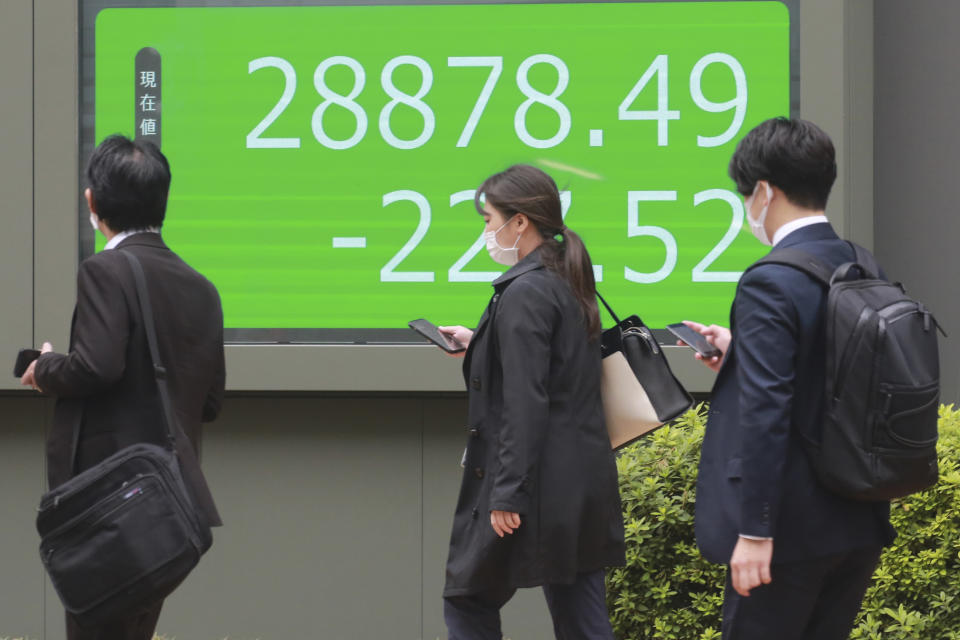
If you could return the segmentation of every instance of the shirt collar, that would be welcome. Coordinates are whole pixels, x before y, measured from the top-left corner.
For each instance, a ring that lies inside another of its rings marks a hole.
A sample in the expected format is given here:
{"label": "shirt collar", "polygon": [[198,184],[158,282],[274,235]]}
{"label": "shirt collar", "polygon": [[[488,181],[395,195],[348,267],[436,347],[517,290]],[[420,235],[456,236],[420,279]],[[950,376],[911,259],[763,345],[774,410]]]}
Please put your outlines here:
{"label": "shirt collar", "polygon": [[772,242],[773,246],[777,245],[791,233],[797,230],[814,224],[827,223],[829,219],[824,215],[813,215],[799,218],[785,224],[780,227],[775,233]]}
{"label": "shirt collar", "polygon": [[106,243],[104,250],[114,249],[118,245],[124,240],[131,236],[142,233],[160,233],[160,227],[147,227],[149,228],[137,229],[132,229],[121,232],[117,234]]}

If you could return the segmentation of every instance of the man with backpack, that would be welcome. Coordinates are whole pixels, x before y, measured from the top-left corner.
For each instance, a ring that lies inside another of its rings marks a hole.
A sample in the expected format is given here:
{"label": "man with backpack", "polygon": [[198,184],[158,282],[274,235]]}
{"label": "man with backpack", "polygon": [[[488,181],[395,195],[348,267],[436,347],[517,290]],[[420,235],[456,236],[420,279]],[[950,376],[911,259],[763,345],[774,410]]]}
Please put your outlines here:
{"label": "man with backpack", "polygon": [[[812,123],[797,119],[775,118],[762,123],[742,138],[731,160],[728,171],[745,199],[745,212],[754,236],[774,251],[745,272],[739,283],[730,316],[731,329],[688,322],[724,353],[704,363],[717,372],[702,450],[697,486],[696,537],[705,559],[729,566],[723,612],[723,640],[846,640],[883,548],[896,536],[889,519],[889,498],[898,491],[865,491],[823,481],[833,467],[841,478],[858,466],[836,457],[823,432],[847,429],[861,433],[872,428],[869,385],[873,371],[858,370],[856,357],[866,357],[879,347],[876,329],[869,340],[855,333],[835,337],[836,327],[828,328],[828,313],[835,313],[830,277],[856,276],[885,294],[895,287],[883,279],[870,255],[839,238],[823,213],[836,175],[835,151],[829,137]],[[834,376],[838,359],[847,363],[847,376],[860,385],[861,407],[841,416],[832,398],[841,381]],[[933,357],[936,361],[936,335],[928,312],[899,292],[901,308],[913,303],[906,330],[933,333]],[[860,310],[856,331],[865,332],[870,326],[893,327],[893,316],[866,303]],[[908,493],[936,480],[936,467],[928,469],[930,441],[921,454],[906,456],[924,478],[910,486]],[[907,401],[924,405],[924,424],[929,423],[929,406],[933,407],[933,442],[938,391],[936,380],[924,380],[919,386],[928,391]],[[852,347],[839,355],[830,340],[850,341]],[[870,468],[873,453],[853,446]],[[903,402],[888,393],[887,405]],[[936,364],[928,368],[928,377],[936,376]],[[874,490],[874,478],[861,481]]]}

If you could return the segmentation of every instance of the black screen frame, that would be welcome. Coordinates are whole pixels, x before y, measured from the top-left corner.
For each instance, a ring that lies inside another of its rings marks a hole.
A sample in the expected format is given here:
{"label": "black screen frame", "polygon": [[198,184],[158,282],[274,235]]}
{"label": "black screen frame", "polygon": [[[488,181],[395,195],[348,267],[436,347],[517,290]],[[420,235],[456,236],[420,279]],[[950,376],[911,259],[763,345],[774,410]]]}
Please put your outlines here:
{"label": "black screen frame", "polygon": [[[177,7],[261,7],[266,6],[413,5],[508,4],[555,4],[582,3],[586,0],[364,0],[358,3],[339,0],[77,0],[80,20],[79,55],[80,65],[78,82],[80,91],[79,138],[78,143],[81,193],[86,186],[86,163],[95,146],[95,22],[99,11],[110,8]],[[230,344],[404,344],[425,342],[421,336],[409,328],[306,328],[225,328],[224,339]],[[797,117],[800,111],[799,0],[776,0],[787,6],[790,18],[790,116]],[[83,195],[78,193],[77,212],[79,223],[79,260],[83,260],[95,253],[95,233],[87,222],[89,211]],[[705,0],[603,0],[613,3],[670,2],[701,2]],[[664,329],[656,329],[655,334],[662,343],[671,344],[674,336]],[[707,0],[713,2],[764,1],[770,0]],[[478,317],[483,303],[478,300]]]}

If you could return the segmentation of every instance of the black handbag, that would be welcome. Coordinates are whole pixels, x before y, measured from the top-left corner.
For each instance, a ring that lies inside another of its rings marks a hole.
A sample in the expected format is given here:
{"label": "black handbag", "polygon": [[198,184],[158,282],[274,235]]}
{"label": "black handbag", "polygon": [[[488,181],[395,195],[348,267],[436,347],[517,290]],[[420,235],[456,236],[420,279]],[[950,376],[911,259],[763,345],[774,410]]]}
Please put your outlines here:
{"label": "black handbag", "polygon": [[599,293],[598,297],[617,324],[602,333],[601,355],[603,364],[601,390],[605,417],[612,448],[616,450],[628,445],[662,425],[680,416],[692,406],[694,400],[673,374],[661,348],[651,331],[636,314],[621,321]]}
{"label": "black handbag", "polygon": [[[156,330],[142,267],[135,256],[123,251],[131,264],[158,388],[165,429],[165,447],[142,442],[123,449],[42,496],[36,525],[41,537],[40,556],[64,607],[82,627],[92,627],[133,614],[167,596],[189,573],[212,543],[211,530],[194,507],[180,471],[175,445],[174,415],[157,344]],[[76,455],[78,425],[75,429],[72,460]]]}

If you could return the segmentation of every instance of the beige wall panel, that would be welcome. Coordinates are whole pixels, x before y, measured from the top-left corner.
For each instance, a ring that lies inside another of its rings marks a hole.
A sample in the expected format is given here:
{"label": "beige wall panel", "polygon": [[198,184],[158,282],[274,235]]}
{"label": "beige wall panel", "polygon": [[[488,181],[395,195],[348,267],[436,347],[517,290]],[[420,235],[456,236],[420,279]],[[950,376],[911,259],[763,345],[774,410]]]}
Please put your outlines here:
{"label": "beige wall panel", "polygon": [[0,75],[0,191],[3,195],[0,218],[2,225],[0,236],[0,300],[4,301],[0,308],[0,388],[14,389],[20,385],[10,374],[17,349],[32,346],[33,297],[32,246],[33,223],[32,160],[33,103],[32,48],[32,0],[4,0],[0,5]]}
{"label": "beige wall panel", "polygon": [[234,398],[227,400],[222,417],[206,429],[203,464],[226,526],[216,530],[214,546],[185,584],[169,599],[157,631],[175,638],[250,640],[419,638],[421,621],[421,440],[422,400],[398,398]]}
{"label": "beige wall panel", "polygon": [[45,487],[44,456],[44,431],[52,406],[51,400],[36,396],[0,397],[0,506],[1,525],[0,530],[0,563],[4,583],[0,593],[0,638],[29,638],[36,640],[43,638],[44,620],[44,575],[38,552],[39,538],[34,525],[39,498]]}
{"label": "beige wall panel", "polygon": [[845,5],[845,32],[844,36],[845,78],[844,110],[846,161],[845,208],[847,213],[844,231],[846,237],[868,248],[874,248],[874,41],[874,2],[861,0],[848,0]]}
{"label": "beige wall panel", "polygon": [[827,207],[827,214],[839,234],[869,248],[873,246],[873,11],[873,0],[803,0],[800,5],[800,71],[801,81],[800,116],[821,126],[832,138],[837,151],[838,176]]}
{"label": "beige wall panel", "polygon": [[69,326],[75,297],[75,283],[78,258],[77,212],[79,203],[77,146],[78,132],[78,77],[77,0],[43,0],[34,2],[34,94],[35,98],[34,161],[34,213],[35,217],[34,258],[34,334],[37,341],[51,340],[58,350],[65,351],[68,345]]}
{"label": "beige wall panel", "polygon": [[[75,296],[75,283],[78,251],[77,230],[78,187],[77,183],[78,59],[77,18],[78,3],[74,0],[33,0],[34,115],[33,146],[34,229],[33,246],[34,288],[33,309],[35,342],[51,341],[58,350],[65,351],[68,346],[69,327]],[[60,640],[63,636],[63,613],[55,594],[47,581],[45,607],[46,640]]]}
{"label": "beige wall panel", "polygon": [[[460,392],[464,390],[462,359],[450,357],[431,345],[403,345],[383,346],[361,345],[228,345],[226,350],[227,372],[227,388],[232,391],[331,391],[414,392],[427,391]],[[663,347],[674,373],[691,392],[708,392],[712,386],[715,375],[693,358],[690,348],[670,345]]]}

